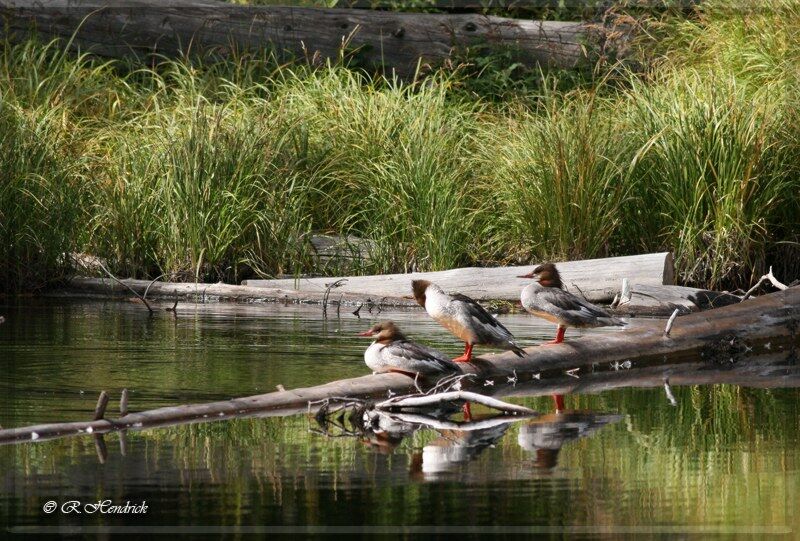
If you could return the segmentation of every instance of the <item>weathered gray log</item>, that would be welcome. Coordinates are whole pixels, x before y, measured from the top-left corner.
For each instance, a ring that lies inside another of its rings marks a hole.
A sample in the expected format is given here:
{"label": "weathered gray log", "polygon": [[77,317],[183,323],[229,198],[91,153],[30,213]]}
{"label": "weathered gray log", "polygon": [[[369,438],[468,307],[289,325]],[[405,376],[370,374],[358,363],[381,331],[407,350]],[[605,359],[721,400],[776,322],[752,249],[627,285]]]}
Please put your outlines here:
{"label": "weathered gray log", "polygon": [[[534,265],[486,268],[462,268],[443,271],[352,277],[346,277],[347,282],[337,289],[338,293],[370,295],[374,298],[391,297],[411,297],[411,279],[425,279],[435,282],[446,290],[460,292],[479,300],[504,300],[517,302],[522,288],[531,281],[516,277],[530,272]],[[592,302],[609,303],[620,290],[623,277],[640,285],[661,285],[674,283],[674,268],[672,254],[662,253],[565,262],[557,264],[564,283],[568,290],[584,296]],[[301,278],[297,280],[246,280],[243,285],[254,287],[276,288],[311,293],[323,292],[329,283],[343,277],[327,278]]]}
{"label": "weathered gray log", "polygon": [[[580,392],[586,390],[585,381],[601,376],[609,378],[609,385],[625,386],[639,371],[650,370],[647,376],[669,374],[673,386],[688,382],[677,377],[681,361],[701,366],[699,378],[711,369],[725,367],[724,373],[740,367],[747,368],[749,355],[782,354],[789,367],[767,367],[762,375],[785,383],[792,362],[796,363],[800,323],[800,286],[735,305],[679,317],[668,337],[663,334],[664,321],[636,320],[627,328],[614,332],[586,336],[553,346],[526,348],[526,357],[520,358],[511,353],[483,356],[463,366],[464,372],[475,374],[475,384],[496,394],[502,389],[518,390],[533,389],[528,394],[551,392]],[[41,425],[0,431],[0,444],[42,440],[57,437],[128,429],[133,430],[245,416],[268,416],[305,411],[311,402],[333,397],[375,398],[409,391],[414,388],[414,380],[402,374],[379,374],[338,381],[314,387],[283,391],[212,403],[176,406],[129,414],[118,419]]]}
{"label": "weathered gray log", "polygon": [[703,310],[721,307],[741,302],[741,297],[728,293],[674,285],[659,285],[634,283],[630,285],[631,293],[630,300],[621,302],[613,308],[616,313],[621,315],[664,316],[671,314],[676,307],[682,315]]}
{"label": "weathered gray log", "polygon": [[275,6],[243,6],[204,0],[0,0],[0,13],[5,19],[7,34],[14,39],[24,39],[33,27],[42,36],[70,39],[74,36],[73,44],[102,56],[118,57],[156,53],[172,57],[188,52],[212,52],[224,55],[232,51],[270,48],[282,55],[286,53],[319,61],[326,58],[337,59],[341,50],[355,51],[360,64],[393,69],[402,77],[413,76],[419,63],[439,62],[449,56],[454,47],[479,43],[518,50],[522,58],[548,66],[573,67],[583,59],[587,26],[578,22],[529,21],[474,14],[434,14],[346,9],[330,9]]}
{"label": "weathered gray log", "polygon": [[[119,297],[133,297],[128,287],[141,295],[148,289],[147,299],[178,300],[197,303],[217,302],[262,303],[276,302],[297,303],[321,303],[324,297],[324,291],[305,292],[296,290],[242,286],[219,283],[213,284],[199,283],[153,282],[149,280],[123,279],[124,286],[108,278],[74,277],[68,283],[66,287],[44,293],[50,296]],[[413,300],[396,298],[380,299],[376,296],[341,293],[339,289],[334,289],[330,297],[330,303],[334,305],[340,301],[347,304],[371,303],[388,307],[411,307],[418,306]]]}

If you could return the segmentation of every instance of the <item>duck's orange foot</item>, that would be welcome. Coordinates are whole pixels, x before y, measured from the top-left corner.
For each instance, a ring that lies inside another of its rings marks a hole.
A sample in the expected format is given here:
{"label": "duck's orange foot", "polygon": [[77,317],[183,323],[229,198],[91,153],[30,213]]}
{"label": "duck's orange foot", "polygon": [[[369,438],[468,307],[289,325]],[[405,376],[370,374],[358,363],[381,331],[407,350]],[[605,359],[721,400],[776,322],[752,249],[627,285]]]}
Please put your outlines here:
{"label": "duck's orange foot", "polygon": [[463,355],[456,358],[452,359],[453,362],[470,362],[471,360],[471,356]]}
{"label": "duck's orange foot", "polygon": [[546,346],[560,344],[564,342],[563,339],[559,340],[560,339],[556,339],[540,344],[540,346]]}

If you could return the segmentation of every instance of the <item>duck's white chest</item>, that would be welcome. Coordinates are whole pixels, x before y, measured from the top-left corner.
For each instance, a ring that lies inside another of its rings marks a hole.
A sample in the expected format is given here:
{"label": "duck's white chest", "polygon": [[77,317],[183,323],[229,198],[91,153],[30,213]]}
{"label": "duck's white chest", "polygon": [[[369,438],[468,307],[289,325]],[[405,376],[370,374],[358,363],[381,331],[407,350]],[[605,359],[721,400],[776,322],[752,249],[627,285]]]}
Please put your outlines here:
{"label": "duck's white chest", "polygon": [[381,372],[385,365],[382,354],[382,351],[385,345],[374,341],[367,349],[364,354],[364,359],[367,366],[375,372]]}

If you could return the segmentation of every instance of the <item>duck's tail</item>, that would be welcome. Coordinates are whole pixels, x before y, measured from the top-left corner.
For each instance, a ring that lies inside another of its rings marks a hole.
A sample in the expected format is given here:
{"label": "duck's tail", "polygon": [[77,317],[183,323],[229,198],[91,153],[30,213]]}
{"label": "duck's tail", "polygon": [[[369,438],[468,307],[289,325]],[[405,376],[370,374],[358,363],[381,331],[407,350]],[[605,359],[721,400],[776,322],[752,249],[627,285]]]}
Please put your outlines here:
{"label": "duck's tail", "polygon": [[517,355],[519,357],[524,357],[527,353],[521,348],[515,344],[512,344],[511,351]]}
{"label": "duck's tail", "polygon": [[604,326],[626,326],[628,323],[618,318],[614,317],[602,317],[597,320]]}

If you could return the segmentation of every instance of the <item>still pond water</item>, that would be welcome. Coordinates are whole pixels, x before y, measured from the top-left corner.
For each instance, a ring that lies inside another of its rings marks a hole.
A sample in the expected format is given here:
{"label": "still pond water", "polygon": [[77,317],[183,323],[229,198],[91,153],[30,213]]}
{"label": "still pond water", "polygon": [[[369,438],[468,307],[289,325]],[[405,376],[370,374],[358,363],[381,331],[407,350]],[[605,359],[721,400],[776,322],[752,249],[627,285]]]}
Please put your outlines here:
{"label": "still pond water", "polygon": [[[124,456],[116,433],[104,436],[108,457],[101,465],[92,436],[0,447],[0,513],[6,526],[18,534],[45,525],[50,531],[95,533],[109,527],[149,528],[154,533],[347,532],[351,534],[404,531],[408,533],[458,531],[465,534],[534,532],[551,534],[690,533],[741,536],[760,533],[800,536],[800,390],[716,386],[674,387],[677,406],[670,406],[662,389],[626,389],[566,397],[567,414],[495,427],[473,433],[423,429],[386,439],[349,437],[332,427],[328,436],[319,433],[319,424],[307,416],[235,420],[129,433]],[[413,337],[455,355],[462,349],[452,337],[417,311],[355,317],[348,311],[323,321],[319,307],[180,306],[177,320],[162,312],[152,319],[141,306],[119,302],[72,302],[47,300],[0,307],[7,321],[0,328],[4,393],[0,397],[0,424],[3,428],[89,418],[101,389],[111,393],[113,410],[122,388],[129,388],[131,411],[269,392],[279,385],[295,388],[368,373],[361,356],[368,342],[353,336],[379,318],[392,317]],[[118,504],[147,502],[146,515],[121,515],[44,513],[45,502],[108,500]],[[524,345],[552,337],[553,327],[521,314],[500,317]],[[547,396],[513,399],[539,411],[550,412],[553,405]]]}

